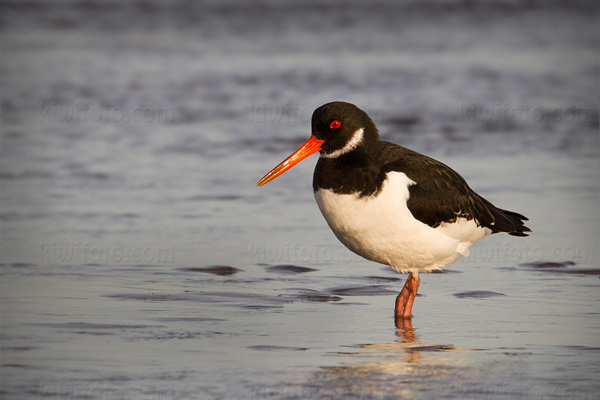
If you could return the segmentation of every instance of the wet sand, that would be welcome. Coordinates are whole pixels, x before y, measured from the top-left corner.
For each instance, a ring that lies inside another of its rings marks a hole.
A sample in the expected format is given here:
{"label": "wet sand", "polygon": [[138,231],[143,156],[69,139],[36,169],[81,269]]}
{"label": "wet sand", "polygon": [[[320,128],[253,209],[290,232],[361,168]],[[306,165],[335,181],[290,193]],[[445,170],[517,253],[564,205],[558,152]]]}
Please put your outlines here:
{"label": "wet sand", "polygon": [[[375,266],[364,262],[347,273],[337,266],[326,266],[298,275],[280,274],[270,266],[247,266],[233,277],[214,273],[214,278],[181,267],[145,266],[138,270],[105,265],[63,267],[3,265],[3,293],[3,375],[7,397],[50,398],[134,398],[140,393],[155,398],[241,397],[246,398],[386,398],[391,397],[447,398],[564,398],[574,392],[580,398],[593,398],[598,387],[591,379],[598,370],[598,314],[592,307],[598,300],[598,275],[558,275],[526,269],[511,271],[495,267],[466,266],[463,274],[425,274],[413,320],[393,320],[394,297],[402,282],[369,283],[397,277],[393,271],[381,270],[377,276],[367,276]],[[502,293],[486,290],[458,292],[457,288],[500,289]],[[40,288],[33,294],[26,287]],[[588,374],[590,381],[580,383]]]}

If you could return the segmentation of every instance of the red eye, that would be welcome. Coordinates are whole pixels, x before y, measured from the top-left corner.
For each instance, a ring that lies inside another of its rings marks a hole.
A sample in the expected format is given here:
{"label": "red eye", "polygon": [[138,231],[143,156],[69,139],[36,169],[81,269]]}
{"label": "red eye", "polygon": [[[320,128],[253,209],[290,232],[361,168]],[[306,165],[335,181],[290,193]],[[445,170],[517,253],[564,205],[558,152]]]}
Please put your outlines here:
{"label": "red eye", "polygon": [[330,127],[330,128],[335,129],[339,128],[341,126],[341,122],[339,120],[335,120],[331,122]]}

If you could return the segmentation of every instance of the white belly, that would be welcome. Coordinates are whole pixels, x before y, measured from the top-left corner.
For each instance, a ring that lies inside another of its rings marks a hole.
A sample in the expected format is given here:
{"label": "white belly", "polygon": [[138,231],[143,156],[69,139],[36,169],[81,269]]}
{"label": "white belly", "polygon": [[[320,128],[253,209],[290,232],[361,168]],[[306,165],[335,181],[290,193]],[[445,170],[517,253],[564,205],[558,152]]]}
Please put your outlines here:
{"label": "white belly", "polygon": [[369,260],[389,265],[398,272],[424,272],[438,269],[455,261],[462,255],[467,256],[469,246],[491,232],[489,228],[478,227],[474,220],[458,219],[456,223],[443,223],[438,228],[433,228],[415,219],[406,205],[409,195],[408,187],[415,183],[402,172],[390,172],[382,189],[376,197],[361,198],[355,194],[339,195],[328,189],[321,189],[315,192],[316,201],[327,222],[339,240],[352,251]]}

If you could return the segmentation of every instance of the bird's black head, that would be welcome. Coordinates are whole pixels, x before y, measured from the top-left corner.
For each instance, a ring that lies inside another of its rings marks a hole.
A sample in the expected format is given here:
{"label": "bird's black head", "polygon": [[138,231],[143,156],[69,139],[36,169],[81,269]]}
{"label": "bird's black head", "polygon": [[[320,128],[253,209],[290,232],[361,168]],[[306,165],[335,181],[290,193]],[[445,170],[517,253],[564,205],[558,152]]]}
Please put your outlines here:
{"label": "bird's black head", "polygon": [[312,135],[303,145],[258,181],[257,185],[262,186],[291,168],[305,158],[319,150],[321,157],[333,159],[349,153],[359,159],[367,157],[370,151],[377,146],[378,138],[378,133],[374,123],[365,112],[352,104],[344,102],[331,102],[321,106],[314,111],[312,118]]}
{"label": "bird's black head", "polygon": [[312,135],[318,139],[323,141],[320,152],[323,157],[334,158],[352,151],[356,149],[363,149],[375,143],[378,139],[378,134],[376,126],[369,116],[362,110],[353,104],[345,102],[337,101],[322,105],[313,112],[312,119]]}

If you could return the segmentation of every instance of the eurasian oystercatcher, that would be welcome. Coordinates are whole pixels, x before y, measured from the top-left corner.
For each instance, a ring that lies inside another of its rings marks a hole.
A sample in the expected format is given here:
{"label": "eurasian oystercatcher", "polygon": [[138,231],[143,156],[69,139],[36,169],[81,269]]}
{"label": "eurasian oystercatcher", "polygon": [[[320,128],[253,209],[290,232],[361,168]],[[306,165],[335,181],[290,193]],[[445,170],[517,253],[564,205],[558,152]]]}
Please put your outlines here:
{"label": "eurasian oystercatcher", "polygon": [[325,104],[316,109],[312,116],[312,135],[301,147],[262,178],[257,184],[261,186],[274,179],[308,156],[319,151],[320,156],[314,172],[313,189],[317,203],[328,224],[338,239],[353,252],[369,260],[391,266],[395,271],[410,274],[396,299],[395,314],[397,318],[411,318],[414,300],[420,284],[419,273],[437,270],[469,254],[469,247],[476,241],[491,233],[504,232],[514,236],[526,236],[530,229],[523,223],[529,219],[520,214],[498,208],[475,192],[459,174],[443,163],[399,145],[380,140],[376,125],[366,113],[353,104],[339,101]]}

